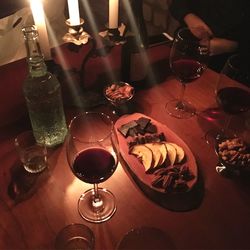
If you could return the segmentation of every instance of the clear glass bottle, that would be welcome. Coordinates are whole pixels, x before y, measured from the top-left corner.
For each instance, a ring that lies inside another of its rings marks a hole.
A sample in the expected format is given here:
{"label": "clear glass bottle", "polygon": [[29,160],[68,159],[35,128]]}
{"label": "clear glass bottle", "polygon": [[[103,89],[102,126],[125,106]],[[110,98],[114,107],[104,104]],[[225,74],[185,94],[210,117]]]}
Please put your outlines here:
{"label": "clear glass bottle", "polygon": [[22,29],[24,36],[27,53],[27,60],[29,69],[29,73],[23,85],[23,90],[33,131],[36,139],[39,142],[41,138],[45,138],[45,142],[46,146],[51,147],[61,144],[64,140],[67,132],[67,128],[65,120],[60,84],[55,76],[48,71],[39,45],[38,34],[36,26],[27,26]]}

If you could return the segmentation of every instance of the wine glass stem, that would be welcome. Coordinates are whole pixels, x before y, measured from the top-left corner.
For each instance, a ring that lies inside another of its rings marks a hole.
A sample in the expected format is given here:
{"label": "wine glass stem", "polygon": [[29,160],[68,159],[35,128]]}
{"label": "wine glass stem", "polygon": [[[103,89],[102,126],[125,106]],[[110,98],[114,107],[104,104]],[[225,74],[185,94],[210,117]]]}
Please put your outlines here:
{"label": "wine glass stem", "polygon": [[95,183],[94,186],[94,193],[92,203],[93,208],[96,213],[97,213],[103,210],[103,201],[99,193],[98,186],[99,185]]}
{"label": "wine glass stem", "polygon": [[225,134],[229,133],[229,127],[232,119],[232,115],[229,115],[226,119],[224,126],[224,128],[222,130],[223,133]]}
{"label": "wine glass stem", "polygon": [[183,98],[184,100],[184,95],[186,87],[186,84],[185,84],[181,82],[181,90],[179,98],[179,102],[177,104],[176,108],[178,109],[182,109],[183,110],[184,109]]}

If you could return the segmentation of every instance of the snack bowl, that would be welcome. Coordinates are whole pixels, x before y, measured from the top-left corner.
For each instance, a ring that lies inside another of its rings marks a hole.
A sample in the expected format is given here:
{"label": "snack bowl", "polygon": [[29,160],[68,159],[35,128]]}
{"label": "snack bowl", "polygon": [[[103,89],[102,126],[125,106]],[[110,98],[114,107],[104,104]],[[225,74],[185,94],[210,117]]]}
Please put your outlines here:
{"label": "snack bowl", "polygon": [[114,82],[105,86],[104,91],[104,95],[107,100],[114,105],[124,104],[125,103],[129,101],[134,97],[134,92],[135,94],[134,88],[128,83],[120,81],[121,82]]}
{"label": "snack bowl", "polygon": [[133,112],[132,111],[133,105],[132,101],[134,97],[135,93],[134,87],[133,87],[128,83],[120,81],[118,82],[114,82],[105,86],[103,93],[106,99],[115,109],[114,113],[119,113],[124,114]]}
{"label": "snack bowl", "polygon": [[250,173],[250,146],[240,138],[238,137],[224,137],[222,138],[218,138],[216,143],[215,146],[215,151],[218,157],[219,163],[217,167],[216,168],[217,173],[221,173],[233,175],[239,175],[242,173]]}

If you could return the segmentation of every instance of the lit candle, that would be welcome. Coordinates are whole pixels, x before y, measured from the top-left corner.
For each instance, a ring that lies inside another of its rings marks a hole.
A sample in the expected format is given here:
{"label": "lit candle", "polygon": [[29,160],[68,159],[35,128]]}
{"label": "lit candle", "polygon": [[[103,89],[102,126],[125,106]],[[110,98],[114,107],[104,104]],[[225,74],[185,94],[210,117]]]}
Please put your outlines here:
{"label": "lit candle", "polygon": [[109,29],[114,29],[118,28],[118,18],[119,4],[119,0],[109,0]]}
{"label": "lit candle", "polygon": [[69,14],[70,24],[73,25],[79,25],[80,23],[79,9],[79,5],[78,0],[68,0],[68,6]]}
{"label": "lit candle", "polygon": [[42,0],[30,0],[30,4],[33,16],[34,22],[37,28],[39,37],[39,41],[41,49],[45,59],[50,59],[51,57],[50,48],[47,30],[45,21],[45,17],[44,12],[43,5],[41,1]]}

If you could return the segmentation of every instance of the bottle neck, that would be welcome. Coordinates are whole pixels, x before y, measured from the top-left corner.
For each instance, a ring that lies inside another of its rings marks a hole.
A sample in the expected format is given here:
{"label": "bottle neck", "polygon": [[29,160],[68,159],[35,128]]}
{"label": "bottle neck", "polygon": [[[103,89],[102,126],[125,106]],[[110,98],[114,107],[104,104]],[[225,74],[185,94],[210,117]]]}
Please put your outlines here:
{"label": "bottle neck", "polygon": [[32,77],[38,77],[43,76],[47,73],[47,69],[46,65],[44,61],[44,58],[41,51],[38,39],[38,34],[37,30],[35,26],[29,26],[23,28],[23,31],[25,43],[27,54],[27,60],[29,68],[29,72]]}

